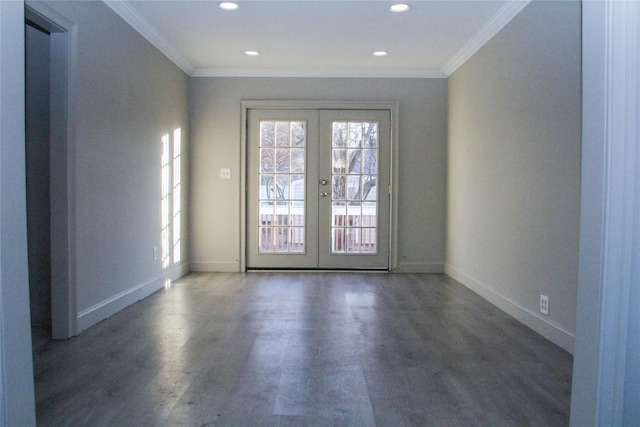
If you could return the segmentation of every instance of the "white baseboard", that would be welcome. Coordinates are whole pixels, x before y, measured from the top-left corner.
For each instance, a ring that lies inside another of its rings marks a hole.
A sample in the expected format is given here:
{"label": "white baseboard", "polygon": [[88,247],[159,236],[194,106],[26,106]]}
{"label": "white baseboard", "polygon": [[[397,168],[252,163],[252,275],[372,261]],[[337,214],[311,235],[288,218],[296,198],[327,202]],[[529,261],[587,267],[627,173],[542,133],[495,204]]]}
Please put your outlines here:
{"label": "white baseboard", "polygon": [[573,355],[574,347],[575,335],[560,325],[533,312],[515,302],[492,290],[490,286],[472,278],[453,267],[445,263],[444,270],[445,273],[465,286],[520,322],[527,326]]}
{"label": "white baseboard", "polygon": [[226,262],[215,262],[212,261],[208,262],[190,262],[190,271],[195,272],[240,272],[240,267],[238,261]]}
{"label": "white baseboard", "polygon": [[[239,263],[235,261],[231,262],[222,262],[205,261],[201,262],[190,262],[190,271],[195,272],[239,272],[240,268]],[[430,263],[404,262],[391,272],[398,273],[444,273],[444,263]]]}
{"label": "white baseboard", "polygon": [[432,263],[410,262],[401,262],[399,266],[392,270],[393,273],[444,273],[444,263]]}
{"label": "white baseboard", "polygon": [[164,287],[167,279],[171,280],[175,280],[183,276],[189,272],[189,265],[185,263],[165,271],[163,275],[132,287],[79,312],[77,316],[77,333],[81,332],[103,320],[113,315],[132,304],[143,299]]}

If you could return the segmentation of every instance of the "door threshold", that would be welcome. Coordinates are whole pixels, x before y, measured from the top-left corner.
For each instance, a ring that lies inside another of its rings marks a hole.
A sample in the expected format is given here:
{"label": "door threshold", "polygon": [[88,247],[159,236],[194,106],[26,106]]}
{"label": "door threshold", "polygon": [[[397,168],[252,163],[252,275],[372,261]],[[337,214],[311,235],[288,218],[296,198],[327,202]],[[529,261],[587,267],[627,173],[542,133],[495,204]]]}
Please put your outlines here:
{"label": "door threshold", "polygon": [[389,269],[327,269],[285,268],[247,268],[245,272],[250,273],[255,272],[260,273],[389,273]]}

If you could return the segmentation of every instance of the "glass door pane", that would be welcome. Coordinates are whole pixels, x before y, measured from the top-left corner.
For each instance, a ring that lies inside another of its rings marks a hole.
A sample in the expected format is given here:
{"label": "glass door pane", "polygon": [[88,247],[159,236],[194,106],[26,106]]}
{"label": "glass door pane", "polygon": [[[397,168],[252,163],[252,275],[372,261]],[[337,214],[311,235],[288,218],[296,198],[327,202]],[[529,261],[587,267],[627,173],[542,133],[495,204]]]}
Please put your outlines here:
{"label": "glass door pane", "polygon": [[331,178],[333,183],[331,233],[332,239],[331,254],[349,253],[353,254],[357,253],[376,254],[378,246],[377,241],[377,182],[378,136],[379,122],[361,122],[333,121],[331,146],[332,156]]}
{"label": "glass door pane", "polygon": [[260,168],[259,179],[260,183],[258,224],[259,230],[258,249],[259,253],[305,253],[305,200],[306,188],[305,184],[306,162],[306,121],[282,121],[264,120],[259,122],[260,132]]}

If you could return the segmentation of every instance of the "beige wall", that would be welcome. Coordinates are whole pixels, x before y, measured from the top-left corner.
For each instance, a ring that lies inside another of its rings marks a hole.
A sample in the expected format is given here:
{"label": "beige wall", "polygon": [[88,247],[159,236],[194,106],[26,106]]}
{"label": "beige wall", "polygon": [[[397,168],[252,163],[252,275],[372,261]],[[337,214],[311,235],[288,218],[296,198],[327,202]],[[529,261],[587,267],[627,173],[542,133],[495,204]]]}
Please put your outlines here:
{"label": "beige wall", "polygon": [[[581,18],[579,2],[534,2],[529,5],[449,79],[449,144],[447,244],[447,272],[517,318],[572,352],[575,327],[580,201],[581,113]],[[550,312],[548,317],[539,314],[539,294],[550,296]]]}
{"label": "beige wall", "polygon": [[[442,271],[445,247],[446,79],[349,79],[327,78],[191,78],[191,186],[192,191],[190,248],[192,269],[206,271],[238,271],[240,250],[240,167],[242,147],[241,136],[241,100],[389,101],[399,102],[399,202],[398,259],[401,271]],[[228,167],[233,169],[231,180],[220,180],[219,169]]]}

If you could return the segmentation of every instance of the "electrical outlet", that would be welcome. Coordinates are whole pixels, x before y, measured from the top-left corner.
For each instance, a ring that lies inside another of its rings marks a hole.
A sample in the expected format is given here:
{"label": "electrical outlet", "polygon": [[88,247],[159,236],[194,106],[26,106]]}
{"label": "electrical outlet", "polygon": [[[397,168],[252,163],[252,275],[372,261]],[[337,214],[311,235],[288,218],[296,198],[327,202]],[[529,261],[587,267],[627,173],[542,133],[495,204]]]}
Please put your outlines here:
{"label": "electrical outlet", "polygon": [[220,179],[231,179],[231,169],[229,168],[221,168],[220,171]]}
{"label": "electrical outlet", "polygon": [[540,312],[545,315],[549,315],[549,297],[545,295],[540,295]]}

